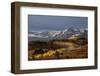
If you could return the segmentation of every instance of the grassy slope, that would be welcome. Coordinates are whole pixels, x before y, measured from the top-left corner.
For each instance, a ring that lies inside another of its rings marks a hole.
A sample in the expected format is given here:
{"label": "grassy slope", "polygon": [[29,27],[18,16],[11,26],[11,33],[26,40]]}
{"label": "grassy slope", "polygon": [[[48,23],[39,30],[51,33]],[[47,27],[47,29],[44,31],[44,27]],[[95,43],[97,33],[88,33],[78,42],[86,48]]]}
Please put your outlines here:
{"label": "grassy slope", "polygon": [[[40,60],[45,59],[43,60],[48,59],[67,59],[82,58],[87,58],[87,50],[88,46],[87,48],[87,43],[86,39],[81,40],[83,39],[76,39],[78,40],[74,39],[64,39],[62,40],[55,40],[47,42],[30,42],[29,45],[29,58],[27,59],[31,60],[35,60],[40,59],[38,60],[42,59]],[[41,53],[37,54],[33,53],[35,52],[37,48],[41,48],[46,50],[46,52]]]}

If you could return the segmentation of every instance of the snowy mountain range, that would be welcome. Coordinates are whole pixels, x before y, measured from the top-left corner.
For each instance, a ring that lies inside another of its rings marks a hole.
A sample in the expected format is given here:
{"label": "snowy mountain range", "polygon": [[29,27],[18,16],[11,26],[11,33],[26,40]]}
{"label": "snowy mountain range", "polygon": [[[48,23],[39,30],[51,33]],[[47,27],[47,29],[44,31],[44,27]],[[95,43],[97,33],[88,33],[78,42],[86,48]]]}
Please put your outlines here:
{"label": "snowy mountain range", "polygon": [[31,41],[47,41],[57,39],[65,39],[78,36],[81,37],[87,37],[87,30],[88,32],[87,28],[83,29],[75,28],[71,27],[71,28],[64,29],[63,31],[40,31],[42,32],[38,31],[33,31],[28,33],[28,40]]}

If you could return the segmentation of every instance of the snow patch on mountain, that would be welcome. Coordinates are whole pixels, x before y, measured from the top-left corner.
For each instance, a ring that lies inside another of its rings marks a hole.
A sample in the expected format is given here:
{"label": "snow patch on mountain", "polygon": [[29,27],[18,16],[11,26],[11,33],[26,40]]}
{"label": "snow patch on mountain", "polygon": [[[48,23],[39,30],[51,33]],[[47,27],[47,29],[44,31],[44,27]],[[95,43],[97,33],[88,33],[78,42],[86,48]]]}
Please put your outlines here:
{"label": "snow patch on mountain", "polygon": [[88,32],[87,28],[83,29],[85,28],[81,29],[83,28],[79,29],[80,28],[74,28],[70,27],[72,28],[65,29],[62,31],[54,31],[56,30],[52,31],[40,31],[42,32],[38,31],[34,31],[30,32],[29,33],[28,35],[29,39],[34,40],[48,40],[59,39],[63,39],[72,38],[77,36],[81,36],[82,37],[87,36],[87,30]]}

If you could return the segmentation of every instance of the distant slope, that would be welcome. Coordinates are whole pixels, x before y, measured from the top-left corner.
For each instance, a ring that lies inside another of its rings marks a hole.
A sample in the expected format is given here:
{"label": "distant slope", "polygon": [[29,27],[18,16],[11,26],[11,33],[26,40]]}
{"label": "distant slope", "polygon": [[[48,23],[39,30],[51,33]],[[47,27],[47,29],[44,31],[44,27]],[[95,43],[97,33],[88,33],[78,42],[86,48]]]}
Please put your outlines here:
{"label": "distant slope", "polygon": [[87,28],[83,29],[73,28],[70,28],[66,29],[62,31],[43,31],[39,32],[37,31],[29,32],[28,36],[28,40],[31,41],[48,41],[57,39],[60,40],[58,39],[63,39],[70,38],[77,37],[77,36],[81,38],[86,37],[87,37]]}

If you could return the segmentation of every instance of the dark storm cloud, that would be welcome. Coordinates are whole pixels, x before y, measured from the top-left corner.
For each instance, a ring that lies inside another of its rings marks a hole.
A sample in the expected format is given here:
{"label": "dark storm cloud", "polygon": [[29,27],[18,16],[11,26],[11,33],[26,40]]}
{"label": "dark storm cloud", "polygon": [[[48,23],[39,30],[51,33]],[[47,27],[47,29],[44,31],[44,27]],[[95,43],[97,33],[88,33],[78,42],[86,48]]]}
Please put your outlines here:
{"label": "dark storm cloud", "polygon": [[85,28],[87,28],[88,22],[88,18],[86,17],[78,17],[64,16],[49,16],[35,15],[29,15],[28,18],[28,30],[31,31],[41,31],[45,30],[46,31],[59,30],[63,30],[70,27]]}

